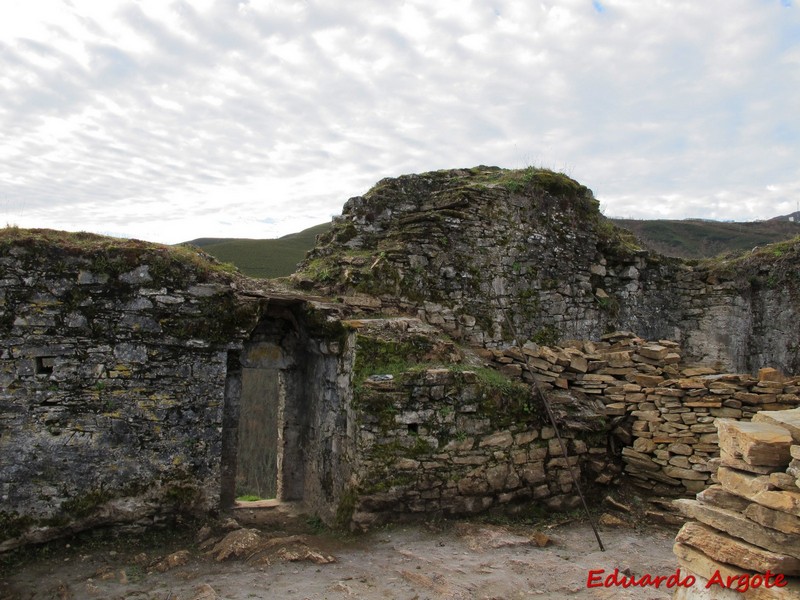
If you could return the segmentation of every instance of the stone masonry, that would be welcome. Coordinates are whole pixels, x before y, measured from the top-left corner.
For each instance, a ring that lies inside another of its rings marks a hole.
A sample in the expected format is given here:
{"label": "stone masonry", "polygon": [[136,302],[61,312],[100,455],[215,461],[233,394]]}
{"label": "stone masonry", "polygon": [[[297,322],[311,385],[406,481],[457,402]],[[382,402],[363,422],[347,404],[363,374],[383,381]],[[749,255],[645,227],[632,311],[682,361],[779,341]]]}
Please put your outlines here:
{"label": "stone masonry", "polygon": [[[292,336],[272,337],[269,352],[291,355],[282,374],[286,388],[295,390],[283,413],[288,494],[302,498],[324,515],[335,506],[348,474],[347,446],[341,442],[349,387],[347,335],[337,323],[327,324],[324,311],[305,300],[247,291],[247,282],[194,252],[82,234],[9,230],[0,241],[0,551],[109,523],[157,524],[180,512],[209,514],[233,502],[241,367],[253,365],[264,346],[246,342],[259,324],[283,323]],[[301,440],[315,460],[298,460]]]}
{"label": "stone masonry", "polygon": [[[777,411],[798,406],[799,380],[763,369],[757,377],[728,371],[755,372],[770,365],[788,374],[800,371],[797,265],[800,243],[703,266],[644,253],[626,234],[605,222],[589,189],[556,172],[529,169],[513,172],[490,167],[425,174],[381,181],[372,191],[348,202],[331,230],[288,283],[248,280],[193,250],[90,235],[8,228],[0,235],[0,551],[109,523],[158,524],[180,513],[208,514],[231,507],[236,495],[241,438],[263,427],[275,456],[271,485],[280,499],[300,503],[326,523],[360,527],[427,514],[567,509],[577,502],[569,465],[586,486],[616,485],[623,469],[633,484],[657,494],[690,495],[714,483],[718,453],[715,418],[746,422],[758,411]],[[243,397],[271,402],[269,422],[241,425]],[[567,458],[529,385],[535,379],[552,404]],[[623,326],[657,342],[619,331]]]}
{"label": "stone masonry", "polygon": [[713,483],[714,459],[719,456],[718,437],[714,422],[718,417],[749,421],[758,411],[791,409],[800,404],[800,378],[784,378],[774,369],[762,369],[759,377],[719,372],[709,367],[694,367],[683,364],[677,343],[666,340],[648,342],[625,331],[606,335],[601,342],[574,342],[571,346],[550,348],[528,343],[520,351],[514,347],[504,350],[485,351],[486,355],[504,375],[525,380],[533,378],[545,389],[566,390],[602,401],[609,431],[619,435],[625,470],[635,485],[658,494],[679,495],[698,492]]}
{"label": "stone masonry", "polygon": [[457,340],[488,347],[502,347],[514,338],[552,345],[568,339],[595,340],[612,330],[631,330],[648,339],[670,339],[679,343],[688,360],[723,371],[754,372],[767,365],[791,373],[800,372],[800,282],[797,265],[800,260],[800,244],[793,242],[777,248],[762,248],[742,257],[697,262],[666,258],[643,250],[629,233],[619,229],[601,215],[591,190],[564,175],[534,168],[515,171],[484,166],[383,179],[364,195],[349,199],[330,232],[322,236],[294,278],[298,286],[335,297],[365,313],[414,315],[440,328]]}

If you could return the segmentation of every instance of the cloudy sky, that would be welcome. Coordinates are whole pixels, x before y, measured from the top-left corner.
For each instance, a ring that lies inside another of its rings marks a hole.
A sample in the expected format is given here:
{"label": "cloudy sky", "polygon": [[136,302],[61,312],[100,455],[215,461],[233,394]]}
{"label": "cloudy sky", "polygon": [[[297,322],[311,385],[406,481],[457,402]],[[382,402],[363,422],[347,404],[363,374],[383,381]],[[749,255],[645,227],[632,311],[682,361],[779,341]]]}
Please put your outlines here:
{"label": "cloudy sky", "polygon": [[755,220],[794,212],[800,199],[800,7],[787,0],[134,0],[5,0],[0,7],[0,214],[5,224],[90,231],[170,243],[201,237],[275,237],[329,220],[349,197],[362,194],[381,177],[482,164],[516,168],[532,165],[563,171],[593,189],[607,216]]}

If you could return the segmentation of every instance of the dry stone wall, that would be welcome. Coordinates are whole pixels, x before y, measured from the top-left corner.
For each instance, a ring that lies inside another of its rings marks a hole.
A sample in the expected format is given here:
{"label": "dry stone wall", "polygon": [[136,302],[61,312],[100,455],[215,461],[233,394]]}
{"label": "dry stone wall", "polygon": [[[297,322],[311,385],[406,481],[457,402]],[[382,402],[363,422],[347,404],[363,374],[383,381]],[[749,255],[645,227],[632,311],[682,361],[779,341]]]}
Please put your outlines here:
{"label": "dry stone wall", "polygon": [[[243,329],[216,321],[218,307],[232,306],[232,288],[223,281],[204,280],[183,264],[145,252],[133,258],[115,250],[94,258],[58,252],[58,247],[38,246],[30,241],[9,246],[0,258],[0,302],[2,310],[2,334],[0,338],[0,492],[5,543],[14,545],[16,535],[48,536],[41,530],[82,527],[91,523],[118,520],[154,522],[176,508],[207,510],[215,506],[219,496],[219,460],[228,345],[243,337]],[[159,267],[169,273],[155,275]],[[242,313],[245,328],[250,319]],[[110,273],[110,263],[120,270]]]}
{"label": "dry stone wall", "polygon": [[595,480],[610,481],[616,465],[609,463],[601,422],[597,418],[602,406],[576,406],[572,424],[561,428],[568,455],[566,459],[553,429],[543,418],[543,408],[532,403],[527,385],[506,387],[487,377],[485,372],[430,369],[396,375],[373,375],[362,383],[356,397],[358,412],[358,448],[352,502],[341,518],[359,528],[416,516],[467,515],[494,509],[506,512],[560,510],[578,506],[579,498],[568,467],[584,485]]}
{"label": "dry stone wall", "polygon": [[[689,264],[648,253],[604,219],[590,190],[564,175],[537,169],[513,171],[482,167],[382,180],[364,196],[351,199],[293,279],[301,294],[231,275],[194,252],[82,234],[7,230],[0,237],[0,526],[0,550],[111,521],[153,523],[182,510],[209,512],[234,501],[240,396],[254,368],[271,371],[280,394],[276,488],[288,500],[301,500],[325,521],[362,526],[418,513],[466,514],[489,509],[516,510],[532,500],[533,507],[569,507],[577,501],[567,465],[574,464],[584,484],[613,483],[616,454],[636,484],[658,493],[691,493],[712,482],[716,417],[747,419],[757,410],[796,406],[799,382],[725,374],[772,365],[788,373],[800,372],[799,243],[789,244],[714,265]],[[436,346],[476,345],[502,374],[444,359],[446,370],[424,367],[365,373],[352,334],[339,318],[377,313],[420,319],[435,328]],[[532,377],[548,392],[567,445],[567,460],[526,387]],[[321,292],[335,301],[323,317],[307,291]],[[624,327],[661,342],[651,344],[627,334],[604,334]],[[513,339],[533,339],[521,351],[509,346]]]}
{"label": "dry stone wall", "polygon": [[713,483],[714,459],[719,456],[718,437],[714,422],[718,417],[749,421],[758,411],[791,409],[800,404],[800,378],[787,379],[774,369],[763,368],[759,377],[739,374],[721,373],[707,367],[696,367],[683,365],[678,345],[671,341],[648,342],[626,331],[606,335],[601,342],[573,342],[572,346],[551,348],[528,343],[520,349],[493,350],[483,353],[503,374],[525,380],[534,379],[547,390],[564,390],[599,400],[604,405],[609,431],[618,436],[626,472],[635,485],[659,494],[678,495],[698,492]]}

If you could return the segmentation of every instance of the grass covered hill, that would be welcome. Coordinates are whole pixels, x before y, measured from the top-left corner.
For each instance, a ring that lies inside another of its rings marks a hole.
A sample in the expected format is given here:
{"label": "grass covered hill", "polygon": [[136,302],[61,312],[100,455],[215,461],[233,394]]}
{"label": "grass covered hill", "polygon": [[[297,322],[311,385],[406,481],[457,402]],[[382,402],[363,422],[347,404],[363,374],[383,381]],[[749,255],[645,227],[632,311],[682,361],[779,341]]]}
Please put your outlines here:
{"label": "grass covered hill", "polygon": [[223,262],[232,263],[245,275],[258,278],[273,278],[287,276],[294,272],[297,264],[305,257],[306,252],[314,246],[316,236],[329,230],[331,223],[325,223],[298,232],[274,239],[207,238],[199,238],[185,243],[196,246]]}

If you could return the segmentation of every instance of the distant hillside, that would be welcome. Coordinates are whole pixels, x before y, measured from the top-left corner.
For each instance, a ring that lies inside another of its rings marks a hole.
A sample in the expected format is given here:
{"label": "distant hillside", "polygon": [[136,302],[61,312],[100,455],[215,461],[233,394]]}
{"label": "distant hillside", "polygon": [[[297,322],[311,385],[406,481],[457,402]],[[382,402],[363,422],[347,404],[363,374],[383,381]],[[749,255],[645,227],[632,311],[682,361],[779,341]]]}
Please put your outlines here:
{"label": "distant hillside", "polygon": [[787,215],[775,217],[768,221],[790,221],[796,223],[800,223],[800,211],[798,211]]}
{"label": "distant hillside", "polygon": [[[800,234],[800,212],[763,221],[738,223],[692,219],[688,220],[653,220],[609,219],[616,224],[631,231],[649,248],[664,255],[683,258],[704,258],[731,251],[751,250],[755,247],[790,239]],[[262,278],[271,278],[287,276],[293,273],[307,251],[314,247],[316,236],[329,231],[331,223],[324,223],[305,230],[275,239],[203,238],[186,242],[201,248],[221,261],[232,263],[248,276]]]}
{"label": "distant hillside", "polygon": [[206,238],[199,238],[185,243],[197,246],[223,262],[232,263],[248,276],[260,278],[273,278],[287,276],[294,272],[297,264],[304,258],[306,252],[314,246],[316,236],[327,231],[330,227],[330,223],[325,223],[275,239]]}
{"label": "distant hillside", "polygon": [[800,235],[800,214],[796,213],[764,221],[736,223],[705,220],[652,220],[610,219],[617,225],[633,232],[646,247],[664,255],[683,258],[701,258],[714,256],[724,252],[751,250],[755,247],[789,239]]}

